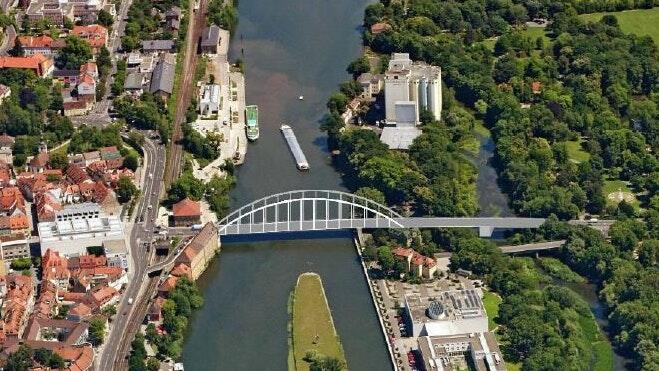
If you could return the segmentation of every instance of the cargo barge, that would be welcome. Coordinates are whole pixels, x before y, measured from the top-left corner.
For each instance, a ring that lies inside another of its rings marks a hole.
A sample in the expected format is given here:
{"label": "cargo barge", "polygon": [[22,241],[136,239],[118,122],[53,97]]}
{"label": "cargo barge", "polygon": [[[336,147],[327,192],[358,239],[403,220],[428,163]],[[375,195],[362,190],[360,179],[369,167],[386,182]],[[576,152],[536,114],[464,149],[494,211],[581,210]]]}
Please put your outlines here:
{"label": "cargo barge", "polygon": [[297,168],[302,171],[309,170],[309,165],[305,156],[297,140],[292,128],[288,125],[283,124],[280,128],[282,132],[292,154],[296,162]]}

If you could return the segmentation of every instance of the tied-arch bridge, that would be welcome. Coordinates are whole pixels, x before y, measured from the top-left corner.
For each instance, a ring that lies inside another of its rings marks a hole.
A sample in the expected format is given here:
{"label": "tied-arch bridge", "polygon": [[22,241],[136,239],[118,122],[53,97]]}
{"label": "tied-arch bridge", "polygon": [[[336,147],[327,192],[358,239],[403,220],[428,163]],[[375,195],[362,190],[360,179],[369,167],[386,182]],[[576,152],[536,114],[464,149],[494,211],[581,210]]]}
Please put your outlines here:
{"label": "tied-arch bridge", "polygon": [[502,217],[405,217],[388,207],[366,198],[349,193],[332,190],[298,190],[279,193],[256,200],[232,212],[217,223],[219,235],[240,235],[266,233],[315,231],[362,228],[366,229],[383,228],[477,228],[481,237],[490,237],[494,229],[516,229],[537,228],[546,220],[542,218]]}
{"label": "tied-arch bridge", "polygon": [[[410,228],[478,228],[480,237],[490,237],[494,229],[517,229],[538,228],[546,220],[541,218],[501,217],[405,217],[388,207],[367,198],[346,192],[331,190],[297,190],[270,195],[252,202],[234,211],[217,222],[218,236],[242,235],[272,233],[320,231],[345,229]],[[152,274],[172,265],[183,250],[182,246],[173,254],[163,261],[148,268],[147,273]]]}

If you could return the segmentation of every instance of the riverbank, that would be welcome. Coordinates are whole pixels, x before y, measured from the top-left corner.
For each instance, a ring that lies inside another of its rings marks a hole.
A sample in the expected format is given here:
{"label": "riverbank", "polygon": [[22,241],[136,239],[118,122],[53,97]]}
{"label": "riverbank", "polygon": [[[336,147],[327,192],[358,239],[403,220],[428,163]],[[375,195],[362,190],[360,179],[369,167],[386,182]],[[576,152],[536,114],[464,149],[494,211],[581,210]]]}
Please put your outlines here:
{"label": "riverbank", "polygon": [[307,371],[312,364],[320,362],[332,362],[345,366],[346,362],[343,348],[334,324],[320,275],[308,272],[299,275],[290,303],[291,307],[290,344],[289,362],[288,370]]}

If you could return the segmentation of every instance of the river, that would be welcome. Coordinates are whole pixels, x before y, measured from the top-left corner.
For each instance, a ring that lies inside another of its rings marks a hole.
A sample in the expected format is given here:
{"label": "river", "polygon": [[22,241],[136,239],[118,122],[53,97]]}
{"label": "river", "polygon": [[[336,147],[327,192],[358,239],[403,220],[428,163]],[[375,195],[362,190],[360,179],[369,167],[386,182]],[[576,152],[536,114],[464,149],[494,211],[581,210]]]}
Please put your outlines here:
{"label": "river", "polygon": [[[325,102],[340,82],[348,78],[344,67],[361,52],[359,27],[367,0],[282,0],[278,1],[240,0],[238,11],[240,21],[231,44],[231,59],[244,58],[246,70],[247,103],[259,105],[260,139],[249,147],[245,163],[237,171],[238,183],[232,194],[232,206],[236,207],[272,193],[297,189],[344,189],[339,176],[331,167],[325,136],[319,129],[319,121],[326,111]],[[205,299],[205,305],[192,317],[183,350],[183,361],[187,370],[285,370],[287,363],[287,300],[300,272],[315,271],[321,275],[336,327],[342,341],[349,368],[353,370],[391,370],[386,347],[349,232],[340,232],[331,238],[315,239],[308,234],[305,239],[224,243],[220,257],[213,262],[198,282]],[[299,173],[278,129],[282,122],[290,123],[294,130],[312,168],[308,173]]]}

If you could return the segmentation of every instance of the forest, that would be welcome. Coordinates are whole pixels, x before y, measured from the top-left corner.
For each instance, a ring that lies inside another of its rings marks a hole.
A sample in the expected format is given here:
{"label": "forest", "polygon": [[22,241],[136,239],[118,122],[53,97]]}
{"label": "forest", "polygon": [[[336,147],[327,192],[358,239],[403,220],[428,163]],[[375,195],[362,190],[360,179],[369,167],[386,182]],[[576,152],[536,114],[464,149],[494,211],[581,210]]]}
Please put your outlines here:
{"label": "forest", "polygon": [[[471,215],[476,212],[474,170],[458,145],[480,122],[491,131],[495,146],[495,162],[501,187],[509,197],[511,207],[517,215],[548,217],[547,223],[537,232],[528,231],[510,237],[508,243],[566,239],[554,259],[544,258],[541,264],[529,258],[503,256],[495,244],[465,231],[421,231],[405,237],[393,232],[375,233],[376,245],[368,247],[365,256],[391,263],[389,248],[405,242],[426,255],[442,250],[453,252],[451,269],[464,268],[485,279],[487,286],[503,298],[496,320],[506,360],[528,370],[610,368],[597,330],[582,320],[591,315],[588,306],[570,290],[550,284],[541,273],[595,283],[610,322],[608,332],[617,351],[631,358],[635,370],[659,369],[659,305],[657,301],[659,238],[659,53],[651,37],[622,33],[615,16],[606,15],[596,22],[585,22],[578,15],[583,13],[653,7],[658,4],[646,2],[588,1],[455,1],[418,0],[407,2],[383,1],[367,6],[364,18],[364,47],[385,61],[391,52],[407,52],[414,59],[442,67],[445,111],[439,120],[423,120],[423,133],[406,153],[389,151],[372,131],[345,127],[339,118],[351,96],[344,86],[328,103],[329,113],[323,126],[330,136],[330,147],[339,151],[335,161],[353,190],[373,199],[408,207],[421,215]],[[606,237],[596,230],[563,222],[588,215],[615,220]],[[347,70],[356,76],[373,68],[360,57]],[[540,18],[547,27],[531,32],[526,23]],[[384,31],[373,35],[369,28],[376,23],[388,24]]]}

